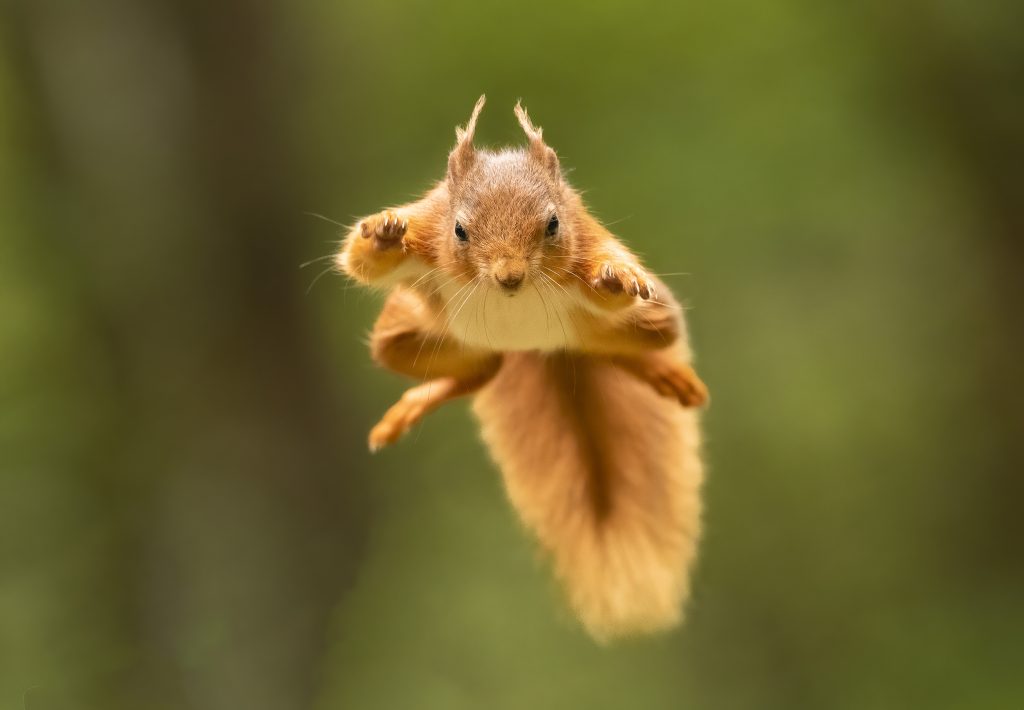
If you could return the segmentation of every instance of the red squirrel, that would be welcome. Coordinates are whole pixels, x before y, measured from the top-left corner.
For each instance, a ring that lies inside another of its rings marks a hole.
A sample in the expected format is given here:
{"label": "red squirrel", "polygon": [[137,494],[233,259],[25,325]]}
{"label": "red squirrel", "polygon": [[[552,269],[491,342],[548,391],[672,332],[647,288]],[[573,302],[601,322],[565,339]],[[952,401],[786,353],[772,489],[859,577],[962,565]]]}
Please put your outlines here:
{"label": "red squirrel", "polygon": [[550,556],[574,613],[597,640],[667,629],[679,622],[700,531],[702,465],[696,408],[707,400],[707,390],[693,369],[681,309],[666,286],[590,214],[562,172],[558,158],[520,104],[513,109],[529,141],[526,147],[494,151],[475,148],[472,138],[486,97],[481,96],[449,156],[446,177],[416,202],[394,207],[363,219],[348,233],[336,258],[336,266],[355,281],[390,292],[369,340],[373,359],[383,367],[424,382],[407,390],[369,433],[372,451],[393,443],[425,415],[451,399],[472,394],[484,441],[501,471],[509,499],[522,520]]}

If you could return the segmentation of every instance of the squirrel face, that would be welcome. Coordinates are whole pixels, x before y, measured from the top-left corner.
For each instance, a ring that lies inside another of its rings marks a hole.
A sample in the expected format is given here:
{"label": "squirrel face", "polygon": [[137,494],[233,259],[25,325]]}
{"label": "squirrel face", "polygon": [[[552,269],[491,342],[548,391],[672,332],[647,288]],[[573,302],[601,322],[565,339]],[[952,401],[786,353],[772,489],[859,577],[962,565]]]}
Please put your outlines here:
{"label": "squirrel face", "polygon": [[530,141],[528,148],[498,151],[478,150],[472,144],[476,121],[485,100],[481,96],[465,129],[457,129],[457,143],[449,158],[447,184],[450,198],[449,235],[446,255],[466,279],[479,279],[511,296],[533,279],[542,278],[546,267],[558,271],[558,261],[571,252],[571,221],[563,195],[561,172],[555,152],[542,141],[540,129],[534,127],[520,105],[516,105],[515,112]]}

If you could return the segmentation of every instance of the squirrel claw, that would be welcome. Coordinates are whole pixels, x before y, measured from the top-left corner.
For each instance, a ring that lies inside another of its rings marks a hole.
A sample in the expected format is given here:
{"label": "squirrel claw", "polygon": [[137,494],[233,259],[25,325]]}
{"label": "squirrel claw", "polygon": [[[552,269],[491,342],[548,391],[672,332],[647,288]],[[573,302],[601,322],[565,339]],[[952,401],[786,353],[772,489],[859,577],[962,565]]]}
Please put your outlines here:
{"label": "squirrel claw", "polygon": [[396,247],[400,245],[408,227],[408,220],[400,218],[395,212],[388,210],[363,219],[359,225],[360,231],[363,238],[373,238],[375,247],[382,250]]}
{"label": "squirrel claw", "polygon": [[597,290],[613,294],[624,293],[634,297],[638,296],[644,300],[654,299],[657,295],[654,287],[643,270],[636,266],[624,263],[615,264],[606,262],[599,267],[597,277],[592,280],[592,286]]}

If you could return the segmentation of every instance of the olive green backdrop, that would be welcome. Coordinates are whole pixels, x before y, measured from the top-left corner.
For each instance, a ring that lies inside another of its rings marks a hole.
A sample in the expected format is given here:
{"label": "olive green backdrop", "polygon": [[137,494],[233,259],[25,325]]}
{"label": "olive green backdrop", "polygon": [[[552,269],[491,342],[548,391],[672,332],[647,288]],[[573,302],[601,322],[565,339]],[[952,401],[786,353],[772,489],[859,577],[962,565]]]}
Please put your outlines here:
{"label": "olive green backdrop", "polygon": [[[1020,3],[912,2],[427,2],[124,0],[14,2],[0,14],[0,707],[128,709],[541,708],[722,709],[1007,708],[1024,706],[1024,574],[1020,561],[1024,422],[1021,412],[1024,281],[1024,49]],[[665,636],[597,648],[567,616],[542,561],[515,521],[463,403],[434,415],[395,449],[370,457],[364,434],[405,383],[371,367],[364,340],[381,300],[322,270],[341,230],[308,211],[342,223],[414,195],[441,176],[454,132],[482,91],[489,99],[478,135],[484,144],[520,141],[511,106],[521,96],[594,210],[685,299],[700,367],[715,399],[707,415],[706,533],[685,628]]]}

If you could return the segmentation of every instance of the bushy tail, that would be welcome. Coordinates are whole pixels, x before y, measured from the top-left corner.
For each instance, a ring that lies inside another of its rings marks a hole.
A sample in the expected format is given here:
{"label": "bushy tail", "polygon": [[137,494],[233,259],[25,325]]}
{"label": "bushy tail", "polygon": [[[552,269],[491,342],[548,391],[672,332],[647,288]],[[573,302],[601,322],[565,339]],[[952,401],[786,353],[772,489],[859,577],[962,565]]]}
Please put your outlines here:
{"label": "bushy tail", "polygon": [[588,631],[599,640],[669,628],[679,622],[700,529],[700,486],[702,478],[697,415],[606,362],[586,355],[508,354],[498,376],[477,396],[474,406],[486,442],[501,469],[509,498],[523,521],[549,553],[573,609]]}

